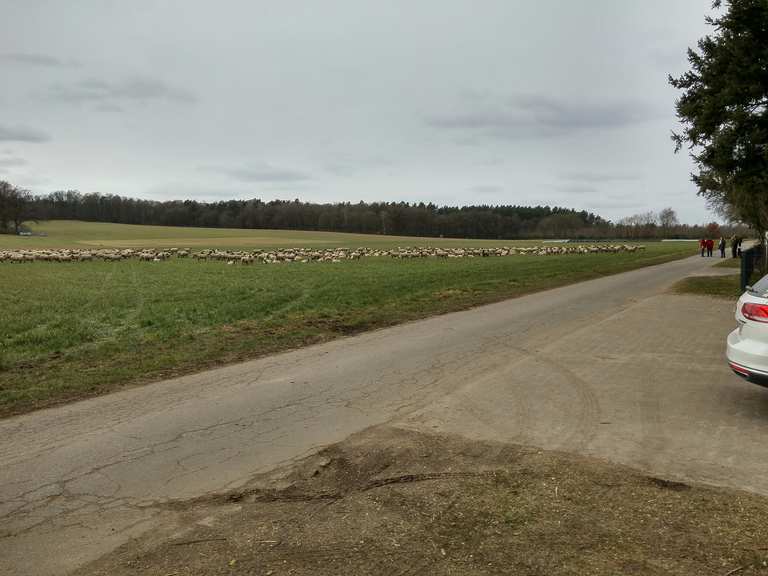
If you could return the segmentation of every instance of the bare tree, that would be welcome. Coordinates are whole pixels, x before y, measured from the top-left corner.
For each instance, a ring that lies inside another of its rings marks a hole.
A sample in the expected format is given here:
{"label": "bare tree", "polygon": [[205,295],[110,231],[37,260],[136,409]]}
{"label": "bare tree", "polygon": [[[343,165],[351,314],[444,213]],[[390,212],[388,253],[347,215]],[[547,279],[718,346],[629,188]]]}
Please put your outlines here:
{"label": "bare tree", "polygon": [[648,226],[657,224],[657,217],[655,213],[651,211],[636,214],[620,219],[618,223],[624,226]]}
{"label": "bare tree", "polygon": [[678,225],[679,223],[676,213],[671,207],[668,207],[663,209],[659,212],[658,217],[659,225],[667,232],[672,228]]}
{"label": "bare tree", "polygon": [[652,211],[649,211],[639,214],[641,220],[641,224],[645,226],[652,226],[658,224],[658,219],[657,214]]}

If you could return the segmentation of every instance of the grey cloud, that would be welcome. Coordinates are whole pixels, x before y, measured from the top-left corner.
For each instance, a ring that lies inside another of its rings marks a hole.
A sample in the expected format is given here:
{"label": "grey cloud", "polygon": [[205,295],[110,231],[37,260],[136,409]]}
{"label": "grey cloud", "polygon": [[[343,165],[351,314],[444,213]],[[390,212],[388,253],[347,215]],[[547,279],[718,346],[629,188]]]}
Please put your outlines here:
{"label": "grey cloud", "polygon": [[599,183],[625,181],[637,181],[641,179],[641,175],[634,173],[618,173],[596,172],[570,172],[561,174],[560,178],[564,180],[571,181],[594,183]]}
{"label": "grey cloud", "polygon": [[503,191],[503,187],[498,185],[477,185],[469,187],[468,190],[471,192],[481,194],[491,194],[501,192]]}
{"label": "grey cloud", "polygon": [[559,177],[562,183],[553,185],[552,188],[557,191],[569,194],[595,194],[599,192],[602,184],[619,184],[625,182],[637,181],[641,179],[640,175],[635,173],[615,172],[601,172],[576,171],[559,174]]}
{"label": "grey cloud", "polygon": [[302,194],[306,194],[312,189],[308,181],[294,181],[296,182],[275,183],[271,183],[264,186],[259,189],[268,192],[276,192],[280,193],[285,192],[293,193],[300,190]]}
{"label": "grey cloud", "polygon": [[375,170],[393,166],[394,162],[390,156],[376,153],[358,156],[353,158],[349,157],[338,158],[331,162],[326,163],[324,166],[325,171],[335,175],[344,177],[349,176],[365,171],[374,169]]}
{"label": "grey cloud", "polygon": [[76,61],[69,60],[65,60],[46,54],[19,52],[6,52],[0,54],[0,61],[18,65],[38,67],[57,68],[68,68],[75,67],[79,65]]}
{"label": "grey cloud", "polygon": [[428,117],[426,121],[429,126],[437,129],[456,132],[464,136],[485,137],[510,140],[557,136],[594,129],[621,127],[646,120],[653,116],[647,108],[635,102],[606,102],[596,103],[561,101],[544,95],[525,95],[520,94],[490,102],[481,101],[472,109],[455,113]]}
{"label": "grey cloud", "polygon": [[276,167],[265,163],[263,164],[254,165],[243,167],[201,167],[205,170],[224,174],[236,180],[243,182],[259,183],[294,182],[306,181],[311,179],[311,175],[301,171]]}
{"label": "grey cloud", "polygon": [[349,163],[334,162],[336,163],[330,163],[325,166],[325,169],[330,173],[342,177],[351,175],[356,173],[360,171],[360,166]]}
{"label": "grey cloud", "polygon": [[119,113],[125,110],[122,106],[109,102],[105,102],[94,105],[94,109],[97,111],[104,112]]}
{"label": "grey cloud", "polygon": [[10,125],[0,124],[0,141],[7,141],[30,142],[36,143],[43,142],[50,140],[50,136],[44,132],[24,126],[16,125]]}
{"label": "grey cloud", "polygon": [[594,202],[587,205],[587,209],[599,211],[599,210],[614,209],[635,210],[646,207],[645,205],[640,203],[634,202],[610,201]]}
{"label": "grey cloud", "polygon": [[98,109],[110,111],[121,111],[122,105],[133,103],[164,102],[181,103],[188,104],[196,101],[196,96],[188,90],[172,87],[160,80],[146,77],[137,77],[119,82],[112,82],[96,79],[87,79],[69,84],[56,84],[50,88],[48,94],[50,98],[64,102],[95,104]]}
{"label": "grey cloud", "polygon": [[564,185],[560,185],[554,186],[554,189],[558,191],[563,192],[570,194],[588,194],[595,193],[599,190],[595,186],[584,184],[568,184]]}
{"label": "grey cloud", "polygon": [[21,186],[31,188],[36,188],[50,183],[51,179],[45,176],[40,175],[36,174],[25,174],[18,176],[14,176],[15,183]]}
{"label": "grey cloud", "polygon": [[679,189],[677,190],[665,191],[665,197],[669,196],[676,197],[687,197],[690,201],[691,193],[689,190]]}
{"label": "grey cloud", "polygon": [[613,196],[599,199],[587,203],[587,207],[591,209],[635,209],[643,207],[643,203],[638,202],[637,198],[633,197]]}
{"label": "grey cloud", "polygon": [[648,55],[649,59],[658,69],[666,74],[672,73],[674,75],[684,72],[687,67],[687,46],[683,43],[679,45],[662,47],[656,46],[649,50]]}
{"label": "grey cloud", "polygon": [[5,168],[10,167],[17,167],[26,165],[27,163],[23,158],[13,157],[0,157],[0,166]]}

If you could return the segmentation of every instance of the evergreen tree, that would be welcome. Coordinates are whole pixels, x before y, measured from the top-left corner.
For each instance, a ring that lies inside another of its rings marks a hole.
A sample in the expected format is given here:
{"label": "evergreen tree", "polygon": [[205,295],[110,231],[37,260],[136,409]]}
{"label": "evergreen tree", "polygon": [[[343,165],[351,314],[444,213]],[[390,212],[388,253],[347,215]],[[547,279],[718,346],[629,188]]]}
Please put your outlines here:
{"label": "evergreen tree", "polygon": [[676,104],[677,115],[684,128],[682,133],[672,133],[677,152],[687,143],[698,170],[691,178],[697,184],[700,194],[723,213],[729,213],[762,233],[768,229],[768,84],[768,0],[717,0],[712,4],[719,16],[706,18],[706,23],[713,28],[713,33],[699,40],[697,50],[689,49],[687,54],[691,69],[677,78],[669,77],[670,84],[683,92]]}

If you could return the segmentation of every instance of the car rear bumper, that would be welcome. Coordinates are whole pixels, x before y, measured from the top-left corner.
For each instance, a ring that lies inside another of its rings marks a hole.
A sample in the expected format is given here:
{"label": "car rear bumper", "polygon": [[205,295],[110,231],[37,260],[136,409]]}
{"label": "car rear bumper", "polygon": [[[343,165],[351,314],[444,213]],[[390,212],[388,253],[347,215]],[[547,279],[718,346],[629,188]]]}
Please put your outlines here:
{"label": "car rear bumper", "polygon": [[742,338],[740,329],[737,328],[728,335],[727,342],[727,357],[729,365],[734,372],[750,381],[761,385],[768,386],[768,345],[754,340]]}

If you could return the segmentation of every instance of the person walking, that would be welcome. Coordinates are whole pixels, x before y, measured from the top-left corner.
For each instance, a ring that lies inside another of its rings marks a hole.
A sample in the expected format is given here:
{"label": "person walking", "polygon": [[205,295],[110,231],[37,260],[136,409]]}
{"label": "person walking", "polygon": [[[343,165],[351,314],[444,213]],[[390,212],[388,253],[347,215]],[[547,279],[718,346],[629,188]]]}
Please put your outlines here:
{"label": "person walking", "polygon": [[705,256],[706,246],[707,242],[705,238],[702,238],[700,241],[701,256],[703,257]]}
{"label": "person walking", "polygon": [[726,242],[725,238],[721,236],[721,237],[718,244],[718,248],[720,252],[720,256],[721,258],[725,258],[726,246]]}
{"label": "person walking", "polygon": [[737,237],[737,256],[740,257],[741,257],[742,253],[742,243],[743,239],[741,237]]}
{"label": "person walking", "polygon": [[737,238],[735,234],[731,237],[731,250],[732,258],[736,258],[737,256]]}
{"label": "person walking", "polygon": [[714,244],[714,240],[710,238],[706,240],[706,245],[707,257],[712,257],[713,255]]}

